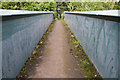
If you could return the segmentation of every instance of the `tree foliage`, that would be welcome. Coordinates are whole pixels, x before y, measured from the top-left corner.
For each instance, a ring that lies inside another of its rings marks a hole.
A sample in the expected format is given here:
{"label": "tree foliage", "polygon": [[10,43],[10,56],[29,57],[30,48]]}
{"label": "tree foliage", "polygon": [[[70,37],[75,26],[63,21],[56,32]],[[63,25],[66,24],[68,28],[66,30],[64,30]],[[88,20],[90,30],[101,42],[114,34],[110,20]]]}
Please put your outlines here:
{"label": "tree foliage", "polygon": [[61,11],[61,12],[64,11],[86,11],[93,10],[91,11],[98,10],[110,10],[115,9],[113,10],[118,9],[116,10],[120,9],[119,4],[120,2],[2,2],[2,9],[6,9],[19,10],[23,10],[38,11],[54,11],[59,8]]}
{"label": "tree foliage", "polygon": [[78,2],[80,3],[76,2],[72,2],[70,3],[69,3],[68,7],[70,11],[88,11],[101,10],[109,10],[116,9],[120,9],[118,3],[117,1],[116,4],[113,6],[117,6],[113,8],[111,5],[114,3],[110,2]]}
{"label": "tree foliage", "polygon": [[24,10],[37,11],[54,11],[56,7],[56,3],[54,2],[2,2],[2,9],[6,9],[19,10]]}
{"label": "tree foliage", "polygon": [[2,5],[0,5],[0,8],[5,9],[19,10],[23,10],[38,11],[54,11],[54,18],[58,17],[57,16],[56,8],[57,9],[59,10],[60,17],[63,15],[60,15],[64,12],[62,11],[88,11],[103,10],[113,10],[111,9],[116,10],[116,9],[118,10],[120,9],[120,5],[119,7],[120,2],[2,2]]}

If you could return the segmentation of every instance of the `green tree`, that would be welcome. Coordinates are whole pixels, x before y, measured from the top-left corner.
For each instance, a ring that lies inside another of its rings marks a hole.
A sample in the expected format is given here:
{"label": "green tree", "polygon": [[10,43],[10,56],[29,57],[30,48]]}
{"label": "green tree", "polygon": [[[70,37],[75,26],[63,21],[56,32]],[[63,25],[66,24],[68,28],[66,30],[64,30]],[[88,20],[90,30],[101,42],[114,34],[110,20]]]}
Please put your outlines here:
{"label": "green tree", "polygon": [[54,11],[57,9],[55,8],[60,9],[60,14],[64,11],[88,11],[92,10],[90,11],[99,10],[110,10],[114,9],[114,10],[118,9],[116,10],[120,9],[119,5],[120,3],[120,2],[116,2],[112,1],[114,2],[2,2],[2,4],[1,8],[4,9],[20,10],[24,10],[39,11]]}

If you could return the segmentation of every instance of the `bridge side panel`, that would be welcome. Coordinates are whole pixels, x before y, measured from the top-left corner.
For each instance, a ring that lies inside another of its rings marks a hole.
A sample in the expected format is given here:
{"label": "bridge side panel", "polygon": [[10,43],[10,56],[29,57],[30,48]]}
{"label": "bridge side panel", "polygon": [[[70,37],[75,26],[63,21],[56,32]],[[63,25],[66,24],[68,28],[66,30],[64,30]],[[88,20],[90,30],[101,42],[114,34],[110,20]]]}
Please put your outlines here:
{"label": "bridge side panel", "polygon": [[105,78],[117,78],[118,76],[118,45],[118,22],[112,21],[101,19],[95,18],[79,15],[69,14],[65,14],[65,20],[68,25],[79,41],[86,53],[89,57],[97,69],[100,74]]}
{"label": "bridge side panel", "polygon": [[34,49],[36,45],[39,41],[49,26],[53,20],[53,14],[41,14],[43,15],[39,15],[27,17],[15,19],[8,20],[2,21],[2,36],[3,34],[2,41],[2,72],[3,70],[2,75],[2,77],[5,78],[15,78],[16,76],[17,75],[24,64],[28,57],[31,53],[33,49]]}

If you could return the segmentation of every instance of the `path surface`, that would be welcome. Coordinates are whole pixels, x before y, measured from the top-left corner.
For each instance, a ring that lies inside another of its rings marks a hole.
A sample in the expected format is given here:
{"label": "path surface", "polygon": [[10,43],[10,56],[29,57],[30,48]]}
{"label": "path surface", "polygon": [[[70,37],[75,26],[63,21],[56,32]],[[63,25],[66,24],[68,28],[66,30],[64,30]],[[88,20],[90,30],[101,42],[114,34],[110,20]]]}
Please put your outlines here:
{"label": "path surface", "polygon": [[53,28],[51,33],[48,36],[48,38],[46,42],[45,48],[43,52],[42,58],[40,57],[42,61],[38,62],[35,67],[34,74],[30,74],[29,77],[30,78],[80,78],[84,76],[80,73],[80,70],[74,57],[70,53],[70,47],[67,41],[67,37],[65,36],[67,36],[65,32],[65,29],[61,21],[56,21],[54,25],[54,28]]}

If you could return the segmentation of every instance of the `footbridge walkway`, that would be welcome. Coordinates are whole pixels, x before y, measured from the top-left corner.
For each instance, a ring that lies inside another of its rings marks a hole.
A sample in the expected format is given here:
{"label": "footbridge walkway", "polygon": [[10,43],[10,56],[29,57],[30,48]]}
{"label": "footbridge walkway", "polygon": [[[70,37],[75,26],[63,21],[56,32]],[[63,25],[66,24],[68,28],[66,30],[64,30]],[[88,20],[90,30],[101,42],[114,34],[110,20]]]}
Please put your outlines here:
{"label": "footbridge walkway", "polygon": [[78,79],[83,78],[120,78],[120,42],[120,20],[119,22],[120,17],[118,14],[118,10],[95,11],[71,12],[65,12],[64,17],[65,15],[64,20],[62,19],[58,19],[54,20],[53,17],[53,12],[35,11],[8,10],[6,10],[0,9],[0,60],[0,77],[4,79],[5,78],[58,78],[56,79],[61,78],[65,79],[67,78],[71,79],[74,78]]}

